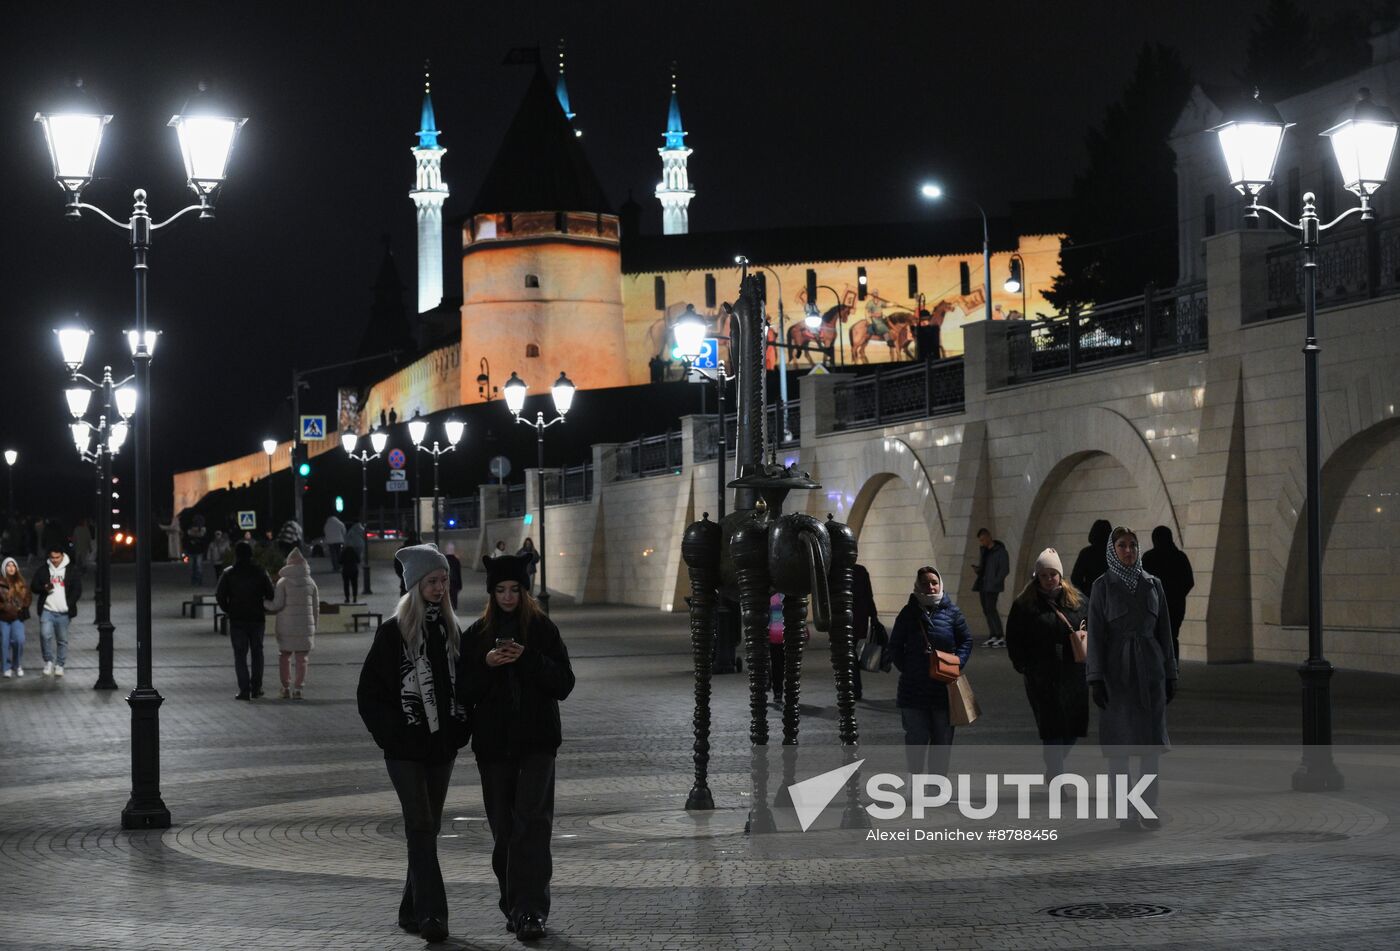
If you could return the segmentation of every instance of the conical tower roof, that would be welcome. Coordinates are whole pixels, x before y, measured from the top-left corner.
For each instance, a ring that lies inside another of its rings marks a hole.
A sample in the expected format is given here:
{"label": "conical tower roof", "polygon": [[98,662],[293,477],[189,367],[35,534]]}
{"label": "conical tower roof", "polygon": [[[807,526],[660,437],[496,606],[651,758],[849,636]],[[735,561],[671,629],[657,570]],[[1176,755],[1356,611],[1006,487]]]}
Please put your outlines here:
{"label": "conical tower roof", "polygon": [[571,211],[612,213],[605,194],[542,68],[537,66],[527,91],[472,205],[470,214],[540,211]]}

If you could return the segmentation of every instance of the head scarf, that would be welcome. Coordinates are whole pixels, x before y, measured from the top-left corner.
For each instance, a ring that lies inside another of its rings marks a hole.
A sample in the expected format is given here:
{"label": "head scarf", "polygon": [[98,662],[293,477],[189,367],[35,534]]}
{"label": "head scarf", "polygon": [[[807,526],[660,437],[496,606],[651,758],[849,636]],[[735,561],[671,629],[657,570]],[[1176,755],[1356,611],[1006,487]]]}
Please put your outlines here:
{"label": "head scarf", "polygon": [[[1124,566],[1117,556],[1112,536],[1107,547],[1107,568],[1112,577],[1122,584],[1130,591],[1134,592],[1143,574],[1139,558],[1132,566]],[[1128,529],[1114,530],[1114,535],[1121,537],[1122,534],[1133,534]]]}

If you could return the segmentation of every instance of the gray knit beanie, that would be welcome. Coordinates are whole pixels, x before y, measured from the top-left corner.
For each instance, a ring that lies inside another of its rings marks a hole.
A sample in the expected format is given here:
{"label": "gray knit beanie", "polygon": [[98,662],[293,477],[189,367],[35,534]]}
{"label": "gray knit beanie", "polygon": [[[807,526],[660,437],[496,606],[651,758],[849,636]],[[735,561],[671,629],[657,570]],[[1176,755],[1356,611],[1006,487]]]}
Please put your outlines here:
{"label": "gray knit beanie", "polygon": [[449,570],[449,565],[445,556],[432,543],[402,548],[396,553],[395,558],[403,569],[403,580],[406,590],[412,590],[430,573],[438,569]]}

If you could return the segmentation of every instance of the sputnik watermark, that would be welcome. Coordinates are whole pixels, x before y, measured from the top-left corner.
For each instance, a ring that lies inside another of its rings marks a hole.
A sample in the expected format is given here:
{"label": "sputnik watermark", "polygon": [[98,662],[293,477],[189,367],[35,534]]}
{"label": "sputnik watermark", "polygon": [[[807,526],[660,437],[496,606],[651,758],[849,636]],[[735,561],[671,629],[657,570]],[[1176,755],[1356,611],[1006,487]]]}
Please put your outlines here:
{"label": "sputnik watermark", "polygon": [[[975,776],[964,773],[951,777],[935,774],[914,774],[908,777],[882,771],[865,782],[865,792],[871,802],[863,808],[873,819],[893,820],[907,815],[914,819],[924,819],[928,810],[953,804],[955,785],[957,809],[964,817],[977,820],[994,818],[1000,809],[999,792],[1003,785],[1016,790],[1016,818],[1030,819],[1032,789],[1046,786],[1049,818],[1062,818],[1062,795],[1071,795],[1076,819],[1103,819],[1158,818],[1144,797],[1158,777],[1155,773],[1144,774],[1134,782],[1127,774],[1096,774],[1090,777],[1069,773],[1057,775],[1047,781],[1043,773],[982,774],[983,805],[976,805],[973,800]],[[802,831],[807,831],[865,761],[861,759],[787,787]]]}

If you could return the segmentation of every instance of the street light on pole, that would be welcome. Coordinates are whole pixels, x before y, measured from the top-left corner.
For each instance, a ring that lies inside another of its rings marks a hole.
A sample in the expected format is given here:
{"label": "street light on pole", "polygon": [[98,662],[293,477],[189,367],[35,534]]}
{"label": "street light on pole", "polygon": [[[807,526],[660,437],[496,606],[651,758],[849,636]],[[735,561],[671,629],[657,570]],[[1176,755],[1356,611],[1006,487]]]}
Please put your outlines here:
{"label": "street light on pole", "polygon": [[545,613],[549,613],[549,595],[547,587],[547,544],[545,520],[546,502],[544,475],[544,430],[557,423],[563,423],[572,403],[576,390],[575,386],[562,371],[551,387],[551,394],[557,416],[546,423],[542,411],[538,411],[534,421],[521,417],[527,392],[527,384],[513,371],[503,387],[505,401],[516,422],[530,426],[535,430],[537,438],[537,487],[539,506],[539,556],[540,592],[537,599]]}
{"label": "street light on pole", "polygon": [[1316,335],[1316,271],[1320,234],[1357,213],[1363,221],[1372,219],[1371,196],[1385,183],[1397,135],[1396,115],[1371,100],[1369,89],[1362,89],[1348,118],[1320,134],[1329,139],[1341,173],[1343,186],[1357,196],[1359,203],[1325,224],[1317,217],[1314,193],[1304,193],[1301,216],[1296,223],[1258,200],[1260,194],[1271,182],[1284,135],[1288,127],[1276,110],[1255,96],[1216,129],[1232,185],[1249,200],[1245,217],[1257,219],[1261,210],[1300,235],[1305,281],[1305,409],[1307,489],[1306,510],[1307,529],[1308,659],[1298,668],[1303,685],[1303,760],[1291,779],[1295,791],[1342,789],[1343,779],[1332,758],[1330,680],[1334,668],[1323,656],[1321,571],[1322,563],[1321,509],[1322,503],[1319,423],[1319,347]]}
{"label": "street light on pole", "polygon": [[[131,376],[118,382],[113,380],[111,366],[104,366],[100,381],[81,373],[91,332],[83,328],[66,327],[55,331],[72,384],[63,394],[73,421],[70,428],[79,457],[95,466],[96,474],[96,518],[94,540],[97,547],[96,622],[99,635],[99,675],[93,689],[118,689],[113,673],[114,626],[111,621],[111,511],[112,459],[124,443],[128,433],[128,421],[137,411],[138,395]],[[99,423],[94,428],[83,418],[87,412],[94,392],[101,394]],[[94,429],[97,435],[95,445],[90,440]]]}
{"label": "street light on pole", "polygon": [[993,319],[990,258],[989,226],[987,212],[979,203],[969,198],[948,193],[936,183],[924,183],[920,189],[920,193],[925,199],[932,200],[948,199],[970,205],[976,208],[981,215],[983,230],[983,241],[982,248],[984,279],[984,311],[987,322]]}
{"label": "street light on pole", "polygon": [[371,449],[363,449],[357,454],[355,450],[359,442],[359,436],[352,432],[341,433],[342,447],[350,458],[359,462],[362,467],[362,491],[361,524],[364,531],[363,588],[364,595],[371,595],[370,548],[368,530],[368,492],[367,467],[369,462],[380,457],[387,445],[388,433],[376,431],[370,434]]}
{"label": "street light on pole", "polygon": [[1021,311],[1022,319],[1029,320],[1027,297],[1027,288],[1028,280],[1025,274],[1025,267],[1024,260],[1019,252],[1012,253],[1009,265],[1008,276],[1003,286],[1008,293],[1020,293],[1022,297],[1022,307]]}
{"label": "street light on pole", "polygon": [[274,510],[275,500],[273,481],[273,466],[274,456],[278,447],[278,440],[271,438],[267,438],[262,441],[262,448],[267,456],[268,464],[268,509],[265,530],[274,530],[275,516]]}
{"label": "street light on pole", "polygon": [[416,416],[408,422],[410,438],[417,450],[429,454],[433,461],[433,524],[434,544],[440,548],[440,530],[439,461],[440,457],[454,450],[464,434],[465,424],[459,420],[450,419],[443,423],[448,444],[444,447],[435,439],[430,449],[423,444],[428,428],[428,423],[420,417]]}
{"label": "street light on pole", "polygon": [[215,201],[238,133],[245,121],[216,106],[202,82],[199,91],[169,123],[176,130],[185,166],[187,184],[199,200],[162,222],[152,223],[143,188],[134,190],[132,210],[126,223],[81,200],[82,190],[93,180],[102,131],[113,116],[102,113],[85,93],[79,79],[55,109],[36,114],[50,150],[54,177],[66,195],[65,216],[75,219],[90,210],[109,223],[129,233],[134,260],[136,326],[131,334],[136,390],[143,410],[137,417],[134,435],[135,471],[137,685],[128,698],[132,713],[132,791],[121,818],[122,828],[169,828],[171,819],[159,789],[159,708],[163,700],[152,680],[151,565],[151,408],[150,367],[155,339],[147,327],[148,254],[153,234],[189,213],[198,211],[201,218],[213,218]]}
{"label": "street light on pole", "polygon": [[13,470],[18,458],[18,451],[11,449],[4,450],[4,458],[7,465],[8,499],[8,511],[12,518],[14,515]]}

